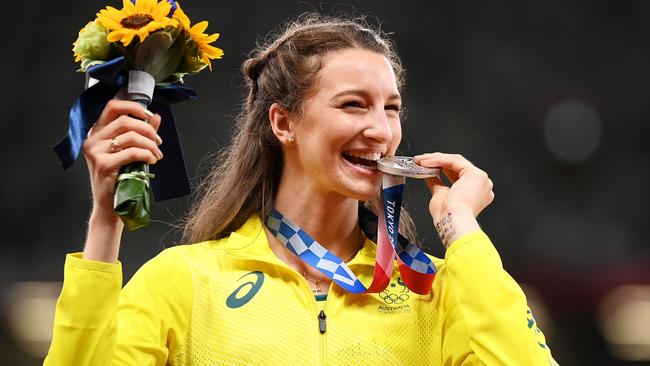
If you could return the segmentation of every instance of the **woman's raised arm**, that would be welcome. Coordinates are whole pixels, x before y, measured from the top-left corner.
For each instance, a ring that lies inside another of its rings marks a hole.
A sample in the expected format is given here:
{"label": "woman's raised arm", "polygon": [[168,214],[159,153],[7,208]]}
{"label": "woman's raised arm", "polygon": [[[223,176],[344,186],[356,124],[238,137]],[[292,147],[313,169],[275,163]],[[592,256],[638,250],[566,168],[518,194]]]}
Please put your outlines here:
{"label": "woman's raised arm", "polygon": [[[117,261],[123,224],[113,209],[113,197],[116,181],[120,167],[134,161],[143,161],[153,165],[163,157],[158,145],[163,142],[156,132],[160,124],[160,116],[152,113],[136,102],[119,100],[111,100],[106,106],[84,144],[83,149],[89,171],[93,200],[93,207],[89,222],[83,257],[87,259],[113,263]],[[150,123],[142,123],[143,119]]]}

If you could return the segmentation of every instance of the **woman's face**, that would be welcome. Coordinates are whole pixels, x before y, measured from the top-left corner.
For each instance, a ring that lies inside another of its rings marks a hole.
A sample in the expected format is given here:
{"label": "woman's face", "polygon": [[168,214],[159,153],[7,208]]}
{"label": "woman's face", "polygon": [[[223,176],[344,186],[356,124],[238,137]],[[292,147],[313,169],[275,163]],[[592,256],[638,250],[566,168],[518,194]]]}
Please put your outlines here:
{"label": "woman's face", "polygon": [[332,52],[322,58],[322,67],[316,76],[313,88],[303,105],[303,113],[294,125],[297,160],[303,173],[308,179],[310,185],[323,193],[335,193],[361,200],[368,200],[377,196],[381,181],[381,175],[375,167],[375,161],[381,157],[394,155],[401,138],[400,112],[401,100],[394,72],[387,58],[379,53],[356,48]]}

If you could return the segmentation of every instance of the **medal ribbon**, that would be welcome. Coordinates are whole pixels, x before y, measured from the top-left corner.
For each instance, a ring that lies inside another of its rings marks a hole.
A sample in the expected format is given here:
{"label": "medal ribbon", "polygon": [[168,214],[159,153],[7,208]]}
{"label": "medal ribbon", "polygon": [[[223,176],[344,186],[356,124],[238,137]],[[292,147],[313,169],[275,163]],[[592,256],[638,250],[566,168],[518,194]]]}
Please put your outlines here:
{"label": "medal ribbon", "polygon": [[375,267],[372,283],[368,287],[364,286],[343,261],[325,248],[297,225],[273,208],[266,220],[267,228],[292,252],[305,262],[311,265],[330,278],[341,287],[352,293],[377,293],[382,291],[389,285],[395,259],[397,259],[399,271],[403,281],[410,290],[419,294],[429,294],[436,271],[436,267],[429,257],[416,246],[398,232],[405,177],[384,174],[382,191],[383,213],[378,217],[365,208],[360,208],[359,223],[366,236],[377,243]]}

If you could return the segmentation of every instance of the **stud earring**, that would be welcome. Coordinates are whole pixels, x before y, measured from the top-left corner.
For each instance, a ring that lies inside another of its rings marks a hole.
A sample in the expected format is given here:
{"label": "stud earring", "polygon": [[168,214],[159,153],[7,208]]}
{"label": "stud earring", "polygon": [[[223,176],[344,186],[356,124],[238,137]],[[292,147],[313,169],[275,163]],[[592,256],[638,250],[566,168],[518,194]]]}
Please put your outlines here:
{"label": "stud earring", "polygon": [[295,138],[292,136],[291,136],[286,139],[286,144],[290,146],[294,144],[295,142]]}

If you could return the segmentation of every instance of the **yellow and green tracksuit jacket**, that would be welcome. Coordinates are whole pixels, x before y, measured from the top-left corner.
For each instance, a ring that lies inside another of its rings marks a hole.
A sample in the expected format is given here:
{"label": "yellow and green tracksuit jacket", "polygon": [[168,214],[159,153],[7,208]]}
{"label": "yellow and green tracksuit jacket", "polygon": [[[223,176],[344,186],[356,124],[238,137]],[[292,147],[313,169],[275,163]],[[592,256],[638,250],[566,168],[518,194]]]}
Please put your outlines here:
{"label": "yellow and green tracksuit jacket", "polygon": [[[465,235],[449,247],[444,259],[434,259],[438,272],[429,296],[409,292],[395,271],[387,290],[378,294],[349,294],[333,283],[325,301],[317,301],[306,281],[272,253],[260,218],[252,216],[240,229],[224,239],[166,249],[143,266],[122,290],[121,265],[83,260],[79,254],[69,254],[66,260],[64,286],[57,304],[53,339],[45,365],[312,365],[555,365],[549,349],[527,306],[525,297],[517,283],[504,271],[498,254],[486,235],[479,231]],[[376,245],[368,240],[349,266],[364,284],[372,281]]]}

